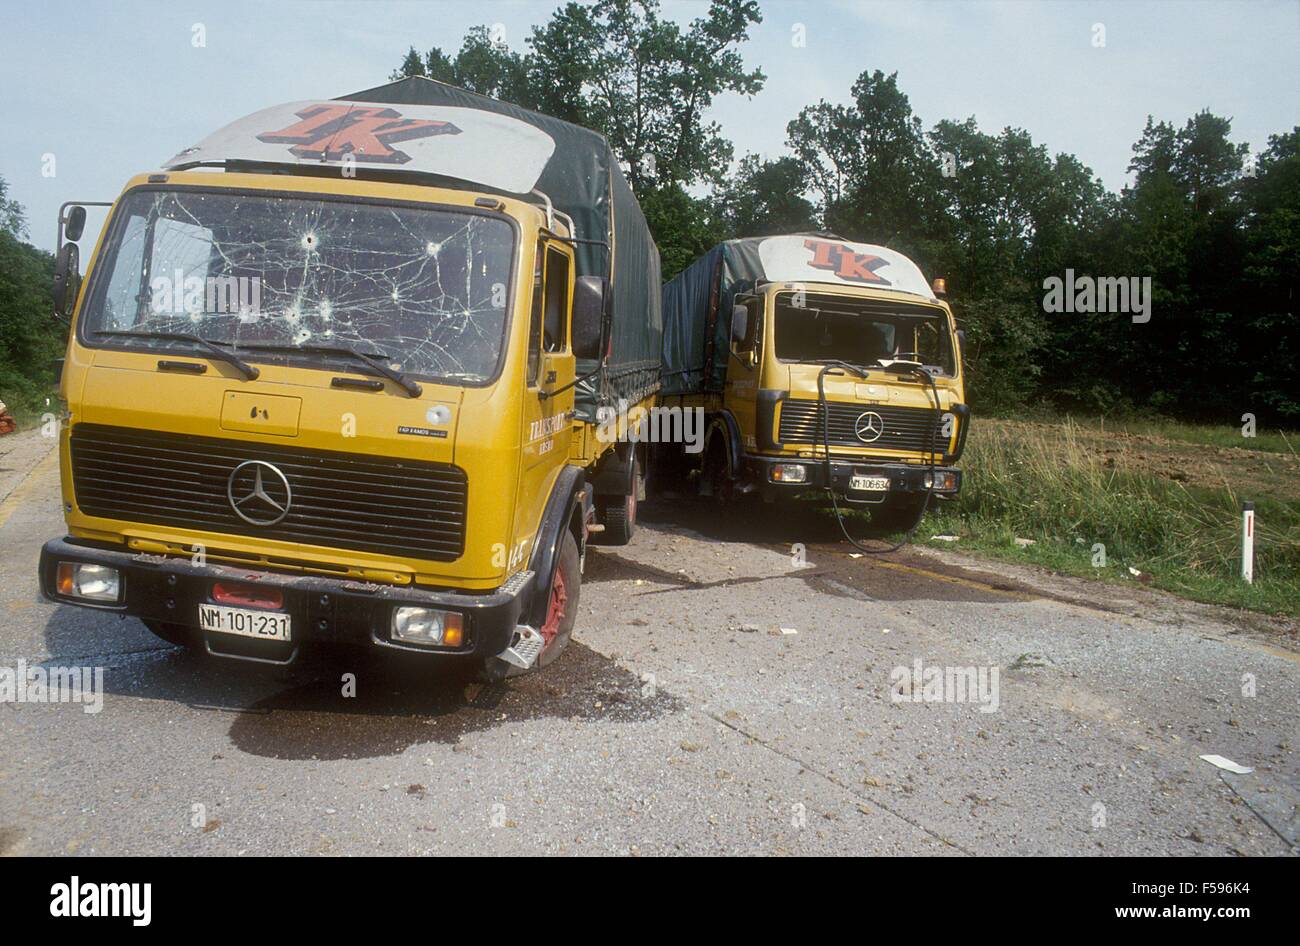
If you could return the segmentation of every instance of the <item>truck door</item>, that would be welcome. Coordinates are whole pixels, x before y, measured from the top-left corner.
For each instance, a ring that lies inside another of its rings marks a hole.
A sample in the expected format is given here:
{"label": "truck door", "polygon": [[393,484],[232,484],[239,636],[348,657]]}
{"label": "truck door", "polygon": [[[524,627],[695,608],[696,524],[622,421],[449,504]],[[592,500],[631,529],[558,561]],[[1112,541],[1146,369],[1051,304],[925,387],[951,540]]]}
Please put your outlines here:
{"label": "truck door", "polygon": [[556,472],[569,456],[572,433],[572,415],[575,392],[572,384],[576,364],[569,340],[569,321],[574,269],[571,251],[566,246],[542,240],[538,242],[530,320],[526,387],[523,397],[522,464],[520,490],[521,501],[517,504],[516,549],[521,539],[529,539],[535,530]]}
{"label": "truck door", "polygon": [[738,295],[735,299],[735,305],[743,305],[748,313],[746,334],[742,339],[730,338],[724,406],[732,412],[739,425],[745,449],[749,451],[756,449],[755,431],[757,382],[760,374],[759,354],[761,350],[762,297]]}

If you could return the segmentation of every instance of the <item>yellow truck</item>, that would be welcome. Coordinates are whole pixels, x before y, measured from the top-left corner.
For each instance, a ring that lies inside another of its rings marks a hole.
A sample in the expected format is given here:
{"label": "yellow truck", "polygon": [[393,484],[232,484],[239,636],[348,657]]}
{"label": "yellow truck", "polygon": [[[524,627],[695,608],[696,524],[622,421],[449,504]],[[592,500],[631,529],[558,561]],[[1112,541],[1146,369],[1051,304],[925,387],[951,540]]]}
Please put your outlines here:
{"label": "yellow truck", "polygon": [[81,278],[78,274],[84,207],[61,210],[54,308],[72,324],[62,378],[61,476],[67,536],[45,545],[39,562],[42,592],[51,601],[137,617],[163,639],[225,657],[291,663],[305,646],[332,641],[456,663],[493,679],[549,664],[564,650],[575,621],[587,537],[625,542],[633,527],[642,466],[634,445],[598,435],[595,413],[611,403],[652,404],[659,384],[661,334],[659,256],[640,209],[604,138],[585,129],[430,80],[408,79],[340,99],[289,103],[243,118],[125,185]]}
{"label": "yellow truck", "polygon": [[719,245],[677,275],[664,289],[663,408],[703,411],[706,432],[702,450],[693,456],[673,445],[657,445],[653,468],[666,480],[693,477],[701,494],[727,501],[751,493],[770,502],[816,489],[829,491],[838,510],[839,499],[872,512],[872,522],[893,530],[914,527],[931,497],[953,497],[961,487],[961,472],[955,465],[962,452],[971,416],[964,394],[960,336],[951,311],[910,259],[885,247],[849,242],[827,234],[797,234],[733,240]]}

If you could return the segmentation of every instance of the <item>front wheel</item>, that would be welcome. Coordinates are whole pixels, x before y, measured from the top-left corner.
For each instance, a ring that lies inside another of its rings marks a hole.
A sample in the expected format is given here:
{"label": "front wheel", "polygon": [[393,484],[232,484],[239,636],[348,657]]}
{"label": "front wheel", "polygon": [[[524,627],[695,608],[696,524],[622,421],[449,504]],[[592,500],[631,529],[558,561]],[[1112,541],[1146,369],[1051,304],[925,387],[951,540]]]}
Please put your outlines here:
{"label": "front wheel", "polygon": [[526,671],[494,656],[485,661],[479,677],[488,682],[498,682],[509,677],[514,677],[548,666],[558,658],[569,643],[577,616],[581,581],[580,557],[576,540],[571,532],[566,529],[561,538],[555,574],[549,592],[544,621],[539,631],[544,640],[543,649],[532,666]]}
{"label": "front wheel", "polygon": [[715,436],[712,441],[705,456],[699,479],[699,495],[704,498],[711,498],[717,506],[726,507],[734,503],[739,494],[733,477],[726,444],[721,436]]}

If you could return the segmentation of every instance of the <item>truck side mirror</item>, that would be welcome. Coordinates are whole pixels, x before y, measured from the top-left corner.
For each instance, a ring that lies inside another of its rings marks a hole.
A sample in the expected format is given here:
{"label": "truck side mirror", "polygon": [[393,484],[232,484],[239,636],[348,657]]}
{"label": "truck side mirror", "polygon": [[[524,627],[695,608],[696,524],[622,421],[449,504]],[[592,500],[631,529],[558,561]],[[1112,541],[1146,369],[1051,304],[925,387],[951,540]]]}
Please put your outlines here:
{"label": "truck side mirror", "polygon": [[746,339],[748,335],[749,310],[746,306],[737,304],[733,306],[733,312],[731,326],[732,341],[738,345],[742,344]]}
{"label": "truck side mirror", "polygon": [[602,353],[601,348],[608,282],[605,277],[587,275],[576,278],[573,304],[571,337],[574,354],[581,359],[599,359]]}
{"label": "truck side mirror", "polygon": [[64,230],[65,239],[75,242],[79,240],[83,233],[87,215],[84,207],[78,205],[73,207],[69,210]]}
{"label": "truck side mirror", "polygon": [[56,260],[52,292],[55,315],[66,321],[75,305],[79,281],[79,249],[75,243],[67,242],[60,250]]}

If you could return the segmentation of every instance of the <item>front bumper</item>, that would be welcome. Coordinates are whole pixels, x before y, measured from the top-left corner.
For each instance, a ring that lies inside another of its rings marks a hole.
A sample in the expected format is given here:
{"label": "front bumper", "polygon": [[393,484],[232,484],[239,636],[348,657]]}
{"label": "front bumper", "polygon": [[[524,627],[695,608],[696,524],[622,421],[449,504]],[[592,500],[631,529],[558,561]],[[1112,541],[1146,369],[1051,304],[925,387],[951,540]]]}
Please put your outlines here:
{"label": "front bumper", "polygon": [[[928,489],[925,478],[933,471],[929,465],[922,465],[837,459],[832,457],[830,468],[830,486],[851,501],[878,503],[893,495],[901,493],[920,494],[930,492],[939,497],[954,496],[961,490],[962,472],[953,466],[936,466],[932,468],[935,475],[952,474],[956,484],[950,489]],[[821,459],[746,455],[743,460],[746,479],[759,486],[765,497],[789,496],[803,490],[827,487],[826,462]],[[773,466],[798,463],[806,468],[806,479],[802,482],[773,482],[771,475]],[[848,488],[852,476],[888,477],[889,489],[885,491],[859,491]]]}
{"label": "front bumper", "polygon": [[[196,564],[188,559],[137,553],[67,538],[50,540],[42,549],[39,567],[41,592],[47,600],[192,628],[196,639],[202,639],[211,654],[277,663],[292,663],[303,644],[327,642],[364,644],[391,651],[457,660],[481,659],[502,653],[510,644],[523,607],[533,591],[534,572],[518,572],[494,592],[481,594],[377,584],[321,576],[270,572],[217,564]],[[286,644],[200,630],[197,623],[200,604],[213,604],[212,589],[217,581],[274,588],[282,594],[283,606],[276,611],[290,615],[292,640]],[[464,621],[464,643],[457,648],[423,647],[390,639],[391,611],[402,604],[460,612]],[[101,564],[117,569],[122,577],[122,593],[118,602],[94,602],[57,593],[56,573],[60,562]]]}

